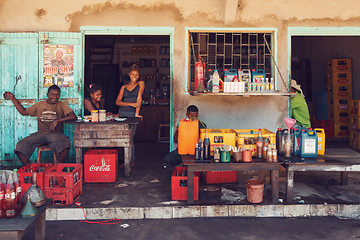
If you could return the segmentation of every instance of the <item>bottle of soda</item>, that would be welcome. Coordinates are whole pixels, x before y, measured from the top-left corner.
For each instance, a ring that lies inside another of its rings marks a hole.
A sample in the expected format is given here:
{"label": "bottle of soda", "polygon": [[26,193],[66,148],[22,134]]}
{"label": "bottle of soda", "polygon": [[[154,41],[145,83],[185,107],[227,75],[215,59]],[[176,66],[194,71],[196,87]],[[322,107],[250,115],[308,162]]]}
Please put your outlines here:
{"label": "bottle of soda", "polygon": [[22,207],[21,199],[22,189],[18,174],[17,169],[14,169],[13,172],[13,178],[16,189],[16,207],[17,211],[21,211]]}
{"label": "bottle of soda", "polygon": [[16,205],[16,190],[14,185],[13,176],[14,175],[10,174],[6,185],[5,192],[5,205],[4,210],[5,208],[5,217],[9,219],[9,218],[13,218],[17,216]]}
{"label": "bottle of soda", "polygon": [[263,143],[263,139],[261,131],[261,129],[259,129],[258,136],[258,138],[256,142],[257,150],[257,158],[260,158],[258,159],[262,158],[262,153]]}
{"label": "bottle of soda", "polygon": [[5,197],[4,188],[0,177],[0,219],[4,217],[4,205]]}
{"label": "bottle of soda", "polygon": [[205,160],[209,160],[210,158],[210,141],[208,135],[208,131],[206,131],[206,135],[204,139],[204,158]]}
{"label": "bottle of soda", "polygon": [[3,185],[3,189],[5,189],[7,181],[6,174],[4,171],[2,174],[2,176],[1,180]]}

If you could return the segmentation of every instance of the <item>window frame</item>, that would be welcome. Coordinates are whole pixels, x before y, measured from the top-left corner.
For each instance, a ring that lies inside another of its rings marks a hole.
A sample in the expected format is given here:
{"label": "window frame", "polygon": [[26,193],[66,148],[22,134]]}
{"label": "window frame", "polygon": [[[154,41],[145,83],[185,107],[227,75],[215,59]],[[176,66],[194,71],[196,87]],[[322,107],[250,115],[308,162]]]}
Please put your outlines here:
{"label": "window frame", "polygon": [[[275,66],[274,61],[277,62],[277,28],[205,28],[189,27],[185,27],[185,74],[184,72],[185,87],[184,91],[189,94],[194,91],[190,89],[191,85],[191,57],[190,32],[196,32],[200,33],[202,32],[213,33],[211,32],[217,33],[221,32],[226,33],[272,33],[272,47],[271,68],[271,72],[272,76],[275,80],[275,89],[277,89],[277,75],[275,71]],[[222,93],[225,94],[227,93]]]}

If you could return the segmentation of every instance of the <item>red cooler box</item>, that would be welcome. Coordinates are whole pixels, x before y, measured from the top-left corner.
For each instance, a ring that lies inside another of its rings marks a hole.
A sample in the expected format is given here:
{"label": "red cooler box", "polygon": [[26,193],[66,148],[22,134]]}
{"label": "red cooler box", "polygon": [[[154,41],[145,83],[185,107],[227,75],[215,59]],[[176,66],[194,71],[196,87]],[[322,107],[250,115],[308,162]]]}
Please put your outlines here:
{"label": "red cooler box", "polygon": [[84,154],[84,182],[96,183],[107,182],[115,182],[117,178],[118,172],[118,151],[115,149],[102,149],[100,150],[90,150]]}

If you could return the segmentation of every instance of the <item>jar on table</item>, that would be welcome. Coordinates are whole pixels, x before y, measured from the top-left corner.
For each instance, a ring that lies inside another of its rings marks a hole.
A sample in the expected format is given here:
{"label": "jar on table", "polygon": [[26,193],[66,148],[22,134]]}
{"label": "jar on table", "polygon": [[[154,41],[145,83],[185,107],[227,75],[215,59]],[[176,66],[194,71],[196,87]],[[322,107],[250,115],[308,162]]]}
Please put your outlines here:
{"label": "jar on table", "polygon": [[105,109],[101,109],[100,111],[99,109],[99,121],[101,122],[105,122],[106,120],[106,110]]}
{"label": "jar on table", "polygon": [[91,110],[91,121],[94,122],[99,122],[99,117],[98,110]]}

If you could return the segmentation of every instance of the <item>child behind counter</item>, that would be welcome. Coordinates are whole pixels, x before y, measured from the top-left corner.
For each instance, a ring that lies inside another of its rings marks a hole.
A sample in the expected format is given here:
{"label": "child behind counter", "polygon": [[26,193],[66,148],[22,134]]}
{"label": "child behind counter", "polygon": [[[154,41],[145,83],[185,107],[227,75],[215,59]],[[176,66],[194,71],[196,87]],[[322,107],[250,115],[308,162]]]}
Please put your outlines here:
{"label": "child behind counter", "polygon": [[[164,162],[164,166],[165,168],[168,167],[172,168],[182,163],[182,159],[180,154],[178,153],[178,149],[176,148],[175,150],[169,153],[165,156]],[[195,105],[191,105],[187,107],[186,117],[190,119],[197,119],[199,122],[199,129],[206,129],[207,127],[205,123],[198,119],[198,115],[199,111],[197,107]],[[178,132],[179,130],[177,125],[176,131],[174,135],[174,142],[177,143],[178,141]]]}
{"label": "child behind counter", "polygon": [[87,91],[89,92],[90,96],[90,98],[86,98],[84,101],[84,107],[85,107],[84,111],[84,115],[91,115],[91,111],[93,110],[97,110],[104,109],[104,106],[102,100],[101,101],[102,95],[102,90],[100,86],[95,84],[93,84],[88,86]]}
{"label": "child behind counter", "polygon": [[[102,97],[102,90],[100,86],[95,84],[93,84],[88,86],[87,91],[89,92],[90,96],[90,98],[86,98],[84,101],[84,115],[91,115],[91,111],[94,110],[96,110],[105,109],[104,105],[101,99]],[[112,117],[117,117],[119,115],[115,115],[111,114],[113,113],[107,112],[107,116],[113,115],[114,116]]]}

